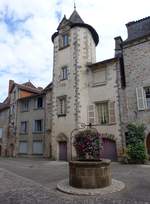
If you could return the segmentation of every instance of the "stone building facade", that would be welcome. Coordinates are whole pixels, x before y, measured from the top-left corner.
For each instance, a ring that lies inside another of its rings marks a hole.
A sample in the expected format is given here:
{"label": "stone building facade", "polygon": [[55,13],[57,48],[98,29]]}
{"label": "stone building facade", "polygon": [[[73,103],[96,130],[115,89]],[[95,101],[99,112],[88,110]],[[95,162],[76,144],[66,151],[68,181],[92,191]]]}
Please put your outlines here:
{"label": "stone building facade", "polygon": [[7,156],[8,152],[7,154],[7,144],[8,140],[7,136],[8,134],[8,130],[9,114],[9,105],[5,103],[1,104],[0,105],[0,156]]}
{"label": "stone building facade", "polygon": [[37,156],[48,157],[49,155],[48,151],[46,147],[47,147],[49,141],[49,137],[47,137],[46,132],[46,114],[45,110],[46,106],[46,94],[41,87],[37,88],[30,82],[22,84],[18,84],[11,80],[9,82],[9,91],[8,96],[9,100],[8,129],[8,134],[4,137],[7,138],[7,146],[8,156]]}
{"label": "stone building facade", "polygon": [[[127,23],[128,37],[124,42],[120,36],[115,38],[115,57],[100,62],[96,62],[96,47],[99,41],[99,36],[94,28],[83,21],[75,9],[68,20],[65,15],[58,27],[56,32],[52,35],[52,40],[54,45],[53,80],[45,89],[37,88],[30,82],[20,84],[10,81],[8,97],[4,104],[0,104],[0,128],[4,128],[4,124],[6,124],[7,134],[3,136],[4,140],[1,138],[1,156],[6,152],[10,156],[37,156],[48,157],[57,160],[70,160],[71,156],[75,156],[75,151],[72,152],[72,131],[90,124],[94,125],[102,135],[103,145],[102,157],[114,160],[120,159],[123,153],[123,149],[126,145],[125,137],[127,124],[131,122],[137,122],[146,124],[146,144],[149,155],[150,153],[150,127],[149,123],[150,95],[150,70],[149,66],[150,62],[150,17],[134,22]],[[4,111],[6,111],[5,117],[2,116]],[[1,108],[2,106],[7,108]]]}
{"label": "stone building facade", "polygon": [[119,86],[119,82],[118,84],[120,100],[120,109],[122,129],[122,135],[124,139],[125,137],[126,129],[126,125],[131,122],[142,123],[146,126],[145,136],[145,140],[147,148],[148,153],[150,154],[150,111],[149,113],[150,107],[150,17],[148,17],[137,21],[128,23],[127,25],[128,34],[128,38],[123,42],[120,36],[116,40],[117,49],[116,50],[116,55],[123,59],[124,63],[123,70],[124,75],[123,77],[125,81],[125,86],[123,87]]}
{"label": "stone building facade", "polygon": [[52,127],[52,155],[55,159],[62,160],[70,159],[71,153],[71,134],[72,130],[79,128],[84,124],[86,125],[90,123],[93,125],[97,125],[97,129],[103,134],[105,148],[102,156],[112,158],[110,159],[115,159],[121,155],[122,147],[122,143],[120,131],[118,100],[117,77],[118,60],[115,58],[96,63],[96,45],[98,44],[99,38],[97,33],[94,28],[87,24],[85,24],[75,9],[69,19],[63,18],[58,27],[57,32],[53,34],[52,39],[54,46],[54,58],[53,79],[52,102],[53,106]]}

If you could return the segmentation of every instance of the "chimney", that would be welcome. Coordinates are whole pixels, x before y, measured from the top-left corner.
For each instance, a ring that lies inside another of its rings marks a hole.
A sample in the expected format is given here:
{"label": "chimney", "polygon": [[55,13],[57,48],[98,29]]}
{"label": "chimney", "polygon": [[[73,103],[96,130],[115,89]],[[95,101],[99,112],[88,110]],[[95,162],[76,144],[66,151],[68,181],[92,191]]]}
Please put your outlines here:
{"label": "chimney", "polygon": [[14,83],[14,80],[9,80],[9,82],[8,95],[9,95],[12,87]]}
{"label": "chimney", "polygon": [[122,45],[121,45],[123,41],[121,37],[119,36],[114,38],[115,42],[115,57],[118,57],[122,55]]}

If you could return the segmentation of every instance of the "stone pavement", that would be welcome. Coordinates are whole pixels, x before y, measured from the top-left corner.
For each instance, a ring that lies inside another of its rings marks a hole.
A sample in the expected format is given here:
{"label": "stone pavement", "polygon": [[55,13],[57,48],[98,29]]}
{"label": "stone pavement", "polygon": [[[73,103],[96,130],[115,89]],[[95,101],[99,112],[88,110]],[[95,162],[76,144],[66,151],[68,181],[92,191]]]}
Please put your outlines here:
{"label": "stone pavement", "polygon": [[64,162],[55,162],[46,160],[26,159],[0,159],[0,204],[150,204],[150,165],[121,165],[117,163],[112,163],[112,170],[113,178],[123,181],[126,185],[125,189],[119,192],[106,195],[102,196],[78,196],[70,195],[57,191],[56,186],[59,181],[68,177],[68,164]]}

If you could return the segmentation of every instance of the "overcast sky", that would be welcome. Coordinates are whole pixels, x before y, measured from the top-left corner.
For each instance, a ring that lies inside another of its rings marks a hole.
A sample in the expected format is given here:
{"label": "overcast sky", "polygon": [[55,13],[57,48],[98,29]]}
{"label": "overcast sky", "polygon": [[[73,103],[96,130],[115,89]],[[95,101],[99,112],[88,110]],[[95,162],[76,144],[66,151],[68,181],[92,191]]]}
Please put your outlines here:
{"label": "overcast sky", "polygon": [[[73,11],[74,0],[0,0],[0,102],[2,102],[7,95],[8,84],[9,78],[19,83],[23,83],[29,80],[37,86],[45,87],[52,79],[53,55],[53,45],[51,41],[51,35],[55,32],[58,24],[65,13],[68,19]],[[127,33],[125,24],[129,22],[141,19],[150,15],[150,0],[128,0],[124,1],[116,0],[76,0],[77,11],[85,22],[93,26],[99,34],[100,40],[99,44],[97,47],[97,61],[99,61],[110,58],[114,56],[114,37],[121,35],[124,41],[127,37]]]}

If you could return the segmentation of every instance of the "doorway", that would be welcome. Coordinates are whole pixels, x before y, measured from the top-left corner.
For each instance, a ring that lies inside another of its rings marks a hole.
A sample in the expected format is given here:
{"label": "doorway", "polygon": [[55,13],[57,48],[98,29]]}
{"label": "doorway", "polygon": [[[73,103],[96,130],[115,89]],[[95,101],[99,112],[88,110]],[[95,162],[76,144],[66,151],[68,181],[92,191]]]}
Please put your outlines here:
{"label": "doorway", "polygon": [[65,141],[60,141],[59,144],[59,160],[62,161],[67,161],[67,142]]}

